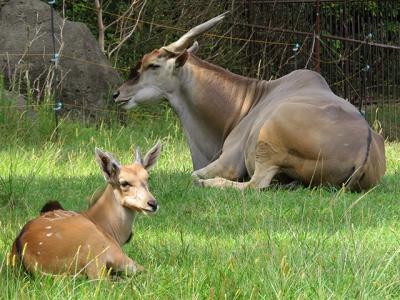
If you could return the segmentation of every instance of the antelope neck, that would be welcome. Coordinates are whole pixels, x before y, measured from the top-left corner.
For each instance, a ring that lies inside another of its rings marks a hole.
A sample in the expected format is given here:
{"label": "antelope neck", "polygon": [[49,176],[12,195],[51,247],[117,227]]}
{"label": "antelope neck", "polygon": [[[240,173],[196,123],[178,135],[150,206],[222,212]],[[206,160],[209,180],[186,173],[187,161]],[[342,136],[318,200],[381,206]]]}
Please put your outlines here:
{"label": "antelope neck", "polygon": [[118,196],[111,185],[108,184],[104,192],[93,206],[89,208],[85,215],[103,231],[114,239],[119,245],[123,245],[129,238],[132,232],[132,225],[136,213],[133,211],[122,206],[117,198]]}
{"label": "antelope neck", "polygon": [[202,60],[191,54],[182,70],[180,77],[180,88],[168,97],[169,101],[182,122],[188,141],[191,152],[193,164],[195,170],[200,169],[219,157],[224,141],[231,131],[240,121],[260,100],[263,97],[266,90],[266,82],[237,75]]}

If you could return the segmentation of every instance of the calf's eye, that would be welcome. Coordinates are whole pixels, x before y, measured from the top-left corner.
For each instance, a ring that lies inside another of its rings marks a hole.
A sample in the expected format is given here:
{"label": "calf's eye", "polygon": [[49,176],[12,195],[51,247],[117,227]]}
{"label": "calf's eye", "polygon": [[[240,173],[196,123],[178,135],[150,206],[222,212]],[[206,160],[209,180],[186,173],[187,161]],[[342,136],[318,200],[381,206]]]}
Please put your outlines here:
{"label": "calf's eye", "polygon": [[122,187],[127,187],[131,185],[127,182],[125,181],[124,181],[120,183],[121,188]]}

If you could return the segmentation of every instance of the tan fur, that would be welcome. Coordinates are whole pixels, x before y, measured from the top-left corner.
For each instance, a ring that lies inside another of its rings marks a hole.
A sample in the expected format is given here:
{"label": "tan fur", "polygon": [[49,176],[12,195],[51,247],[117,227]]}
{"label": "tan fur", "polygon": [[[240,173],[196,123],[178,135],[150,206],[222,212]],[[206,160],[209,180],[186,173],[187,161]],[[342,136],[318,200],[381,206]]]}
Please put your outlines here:
{"label": "tan fur", "polygon": [[[132,225],[136,212],[154,212],[156,208],[156,201],[148,189],[148,173],[144,166],[137,161],[133,164],[118,167],[118,171],[114,174],[107,169],[106,173],[111,174],[106,188],[97,201],[86,211],[78,213],[71,211],[57,210],[46,212],[26,224],[12,246],[12,256],[18,258],[28,272],[32,273],[37,271],[52,274],[85,274],[90,278],[98,278],[106,274],[107,270],[132,274],[144,269],[123,253],[121,246],[126,242],[132,233]],[[108,154],[99,160],[106,165],[113,158]]]}
{"label": "tan fur", "polygon": [[[175,60],[182,54],[176,53],[174,57],[167,57],[162,53],[167,49],[185,46],[196,37],[188,31],[179,41],[145,56],[147,64],[156,63],[160,66],[158,70],[143,70],[136,82],[127,81],[119,89],[115,101],[122,104],[122,108],[129,109],[139,104],[153,102],[159,98],[166,97],[182,122],[189,145],[194,169],[193,178],[195,182],[203,186],[230,187],[241,189],[250,187],[261,189],[269,186],[273,178],[289,178],[308,186],[321,185],[346,186],[353,190],[369,189],[379,182],[386,170],[385,151],[382,137],[374,133],[364,118],[353,105],[333,93],[324,79],[320,74],[307,70],[297,70],[277,80],[265,81],[240,76],[204,61],[189,52],[185,65],[176,67]],[[216,17],[212,23],[219,22],[223,17]],[[242,181],[251,178],[246,182]]]}

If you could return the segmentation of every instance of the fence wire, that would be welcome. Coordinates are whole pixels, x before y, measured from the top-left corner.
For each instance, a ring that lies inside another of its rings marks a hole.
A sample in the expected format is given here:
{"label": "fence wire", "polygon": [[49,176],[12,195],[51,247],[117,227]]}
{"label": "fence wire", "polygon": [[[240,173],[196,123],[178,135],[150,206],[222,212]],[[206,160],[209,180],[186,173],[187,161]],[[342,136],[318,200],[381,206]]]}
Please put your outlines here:
{"label": "fence wire", "polygon": [[[378,6],[378,13],[373,13],[362,5],[364,1],[303,0],[275,1],[247,1],[230,3],[233,14],[232,20],[243,20],[248,22],[233,22],[229,25],[232,29],[230,34],[206,33],[205,37],[219,39],[227,48],[232,42],[242,43],[231,58],[240,55],[242,60],[240,69],[230,68],[235,72],[262,79],[273,79],[300,68],[318,69],[328,82],[335,93],[351,102],[361,110],[374,129],[383,131],[384,136],[390,139],[400,139],[400,124],[397,115],[400,103],[400,72],[400,32],[388,26],[385,22],[400,25],[399,16],[393,13],[394,5],[400,12],[400,5],[392,1],[367,1]],[[103,14],[115,18],[124,18],[147,25],[162,28],[171,32],[187,32],[186,28],[126,16],[103,10]],[[107,68],[113,67],[76,57],[68,56],[61,53],[61,59],[71,59],[83,63],[92,64]],[[33,53],[2,53],[0,56],[44,56],[53,54]],[[64,0],[69,5],[76,5],[83,9],[97,13],[94,6],[78,4],[70,0]],[[127,72],[129,68],[115,67],[118,71]],[[70,109],[83,109],[84,106],[78,107],[69,104]],[[316,25],[316,15],[320,16],[318,29]],[[233,35],[232,32],[240,32],[242,36]]]}

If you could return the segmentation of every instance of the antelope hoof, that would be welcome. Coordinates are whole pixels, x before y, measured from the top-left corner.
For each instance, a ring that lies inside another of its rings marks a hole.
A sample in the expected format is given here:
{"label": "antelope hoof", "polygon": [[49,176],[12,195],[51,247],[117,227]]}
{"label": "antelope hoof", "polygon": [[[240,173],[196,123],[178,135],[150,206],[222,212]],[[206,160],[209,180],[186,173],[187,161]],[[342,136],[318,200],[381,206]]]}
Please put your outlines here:
{"label": "antelope hoof", "polygon": [[191,176],[192,176],[192,180],[194,184],[199,186],[203,186],[202,183],[203,180],[201,179],[200,178],[197,174],[196,172],[193,172]]}
{"label": "antelope hoof", "polygon": [[199,186],[204,187],[213,187],[224,188],[223,179],[219,177],[214,177],[216,178],[204,179],[199,179]]}
{"label": "antelope hoof", "polygon": [[289,190],[293,190],[299,186],[299,182],[295,181],[292,181],[292,182],[282,185],[283,187],[284,188]]}
{"label": "antelope hoof", "polygon": [[136,264],[136,272],[138,273],[141,272],[139,273],[144,272],[147,270],[142,266],[142,265]]}
{"label": "antelope hoof", "polygon": [[145,268],[141,265],[134,262],[132,262],[127,266],[126,271],[126,275],[133,275],[140,272],[144,272],[145,270]]}

